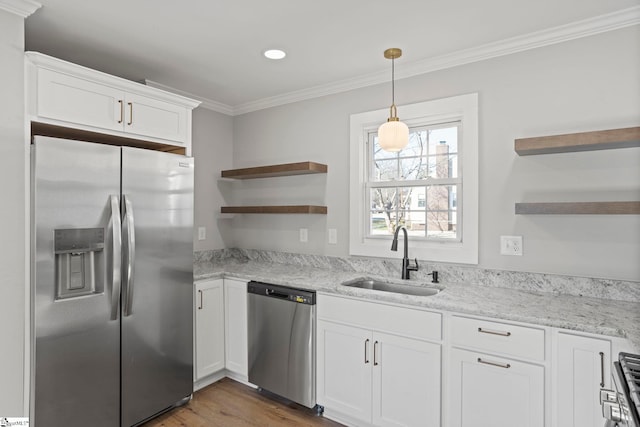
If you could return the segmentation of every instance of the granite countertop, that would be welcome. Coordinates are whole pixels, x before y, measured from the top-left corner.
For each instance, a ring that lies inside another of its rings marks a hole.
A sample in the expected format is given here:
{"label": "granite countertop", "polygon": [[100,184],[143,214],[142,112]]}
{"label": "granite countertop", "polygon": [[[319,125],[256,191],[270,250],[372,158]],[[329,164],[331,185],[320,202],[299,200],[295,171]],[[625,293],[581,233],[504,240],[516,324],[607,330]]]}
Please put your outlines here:
{"label": "granite countertop", "polygon": [[633,351],[640,351],[640,303],[632,302],[519,290],[465,283],[441,283],[437,286],[443,289],[435,296],[414,296],[342,286],[343,282],[365,276],[390,281],[421,285],[418,281],[404,281],[359,273],[273,263],[249,262],[239,262],[234,260],[223,263],[199,262],[194,263],[194,280],[221,277],[235,277],[335,294],[459,313],[476,315],[617,337],[627,338],[634,347]]}

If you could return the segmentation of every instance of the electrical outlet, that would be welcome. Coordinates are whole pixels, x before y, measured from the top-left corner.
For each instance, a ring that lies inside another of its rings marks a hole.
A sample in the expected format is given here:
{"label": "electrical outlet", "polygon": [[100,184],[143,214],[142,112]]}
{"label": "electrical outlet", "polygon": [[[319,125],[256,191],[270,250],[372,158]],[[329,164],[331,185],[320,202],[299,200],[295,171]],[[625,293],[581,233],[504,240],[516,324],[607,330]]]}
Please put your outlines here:
{"label": "electrical outlet", "polygon": [[523,256],[523,240],[522,236],[500,236],[500,251],[501,255],[519,256]]}
{"label": "electrical outlet", "polygon": [[206,238],[206,227],[198,227],[198,240],[205,240]]}
{"label": "electrical outlet", "polygon": [[333,245],[337,244],[337,229],[333,228],[329,228],[328,231],[328,243]]}
{"label": "electrical outlet", "polygon": [[305,243],[308,242],[308,229],[306,228],[300,228],[299,232],[299,236],[300,242],[301,242]]}

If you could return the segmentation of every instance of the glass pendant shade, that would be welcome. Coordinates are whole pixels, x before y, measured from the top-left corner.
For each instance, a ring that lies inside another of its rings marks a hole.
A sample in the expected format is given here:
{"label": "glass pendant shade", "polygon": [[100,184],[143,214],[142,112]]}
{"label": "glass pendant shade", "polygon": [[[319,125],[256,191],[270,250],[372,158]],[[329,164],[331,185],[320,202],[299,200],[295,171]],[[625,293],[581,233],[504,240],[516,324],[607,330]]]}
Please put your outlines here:
{"label": "glass pendant shade", "polygon": [[407,146],[409,137],[409,130],[407,125],[395,118],[395,120],[391,120],[384,123],[378,128],[378,143],[383,150],[390,152],[398,152]]}
{"label": "glass pendant shade", "polygon": [[382,149],[388,152],[399,152],[408,145],[409,137],[409,130],[407,125],[399,120],[397,116],[397,109],[395,103],[395,75],[394,60],[402,55],[402,50],[398,48],[391,48],[384,51],[385,58],[392,60],[392,103],[390,109],[390,114],[389,119],[378,128],[378,143]]}

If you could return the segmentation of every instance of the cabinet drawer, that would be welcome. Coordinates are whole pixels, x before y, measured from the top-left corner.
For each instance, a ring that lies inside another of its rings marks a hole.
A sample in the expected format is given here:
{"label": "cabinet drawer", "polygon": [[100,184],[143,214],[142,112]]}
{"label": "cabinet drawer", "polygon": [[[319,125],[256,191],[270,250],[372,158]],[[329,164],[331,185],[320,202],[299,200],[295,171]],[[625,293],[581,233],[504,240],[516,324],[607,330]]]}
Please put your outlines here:
{"label": "cabinet drawer", "polygon": [[487,351],[493,353],[497,353],[535,360],[545,360],[545,343],[544,330],[535,328],[469,318],[454,316],[451,319],[451,332],[453,345],[464,347],[469,347]]}
{"label": "cabinet drawer", "polygon": [[317,299],[317,314],[320,319],[360,326],[382,332],[392,333],[397,335],[421,339],[438,340],[442,339],[441,314],[415,309],[370,302],[354,300],[342,297],[318,294]]}

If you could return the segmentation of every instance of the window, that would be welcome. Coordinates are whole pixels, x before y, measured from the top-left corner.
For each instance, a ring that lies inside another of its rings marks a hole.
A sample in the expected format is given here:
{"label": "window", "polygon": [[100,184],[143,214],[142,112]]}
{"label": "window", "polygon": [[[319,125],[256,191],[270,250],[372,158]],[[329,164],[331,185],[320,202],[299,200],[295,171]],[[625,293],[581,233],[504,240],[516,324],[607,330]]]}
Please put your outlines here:
{"label": "window", "polygon": [[[399,153],[387,153],[378,144],[377,130],[367,132],[367,172],[366,193],[369,198],[368,204],[371,208],[369,215],[371,226],[367,231],[367,236],[392,236],[397,225],[404,225],[412,238],[437,240],[441,239],[461,241],[459,230],[457,226],[458,214],[455,201],[461,181],[461,175],[459,168],[458,138],[460,122],[414,127],[410,128],[409,145]],[[382,224],[380,219],[384,219],[384,228]]]}
{"label": "window", "polygon": [[357,255],[392,257],[390,241],[397,226],[405,226],[409,235],[410,256],[433,261],[456,262],[477,264],[478,171],[477,93],[399,107],[401,118],[410,127],[409,145],[398,153],[385,152],[379,146],[377,140],[377,126],[386,119],[388,109],[351,115],[350,254]]}

